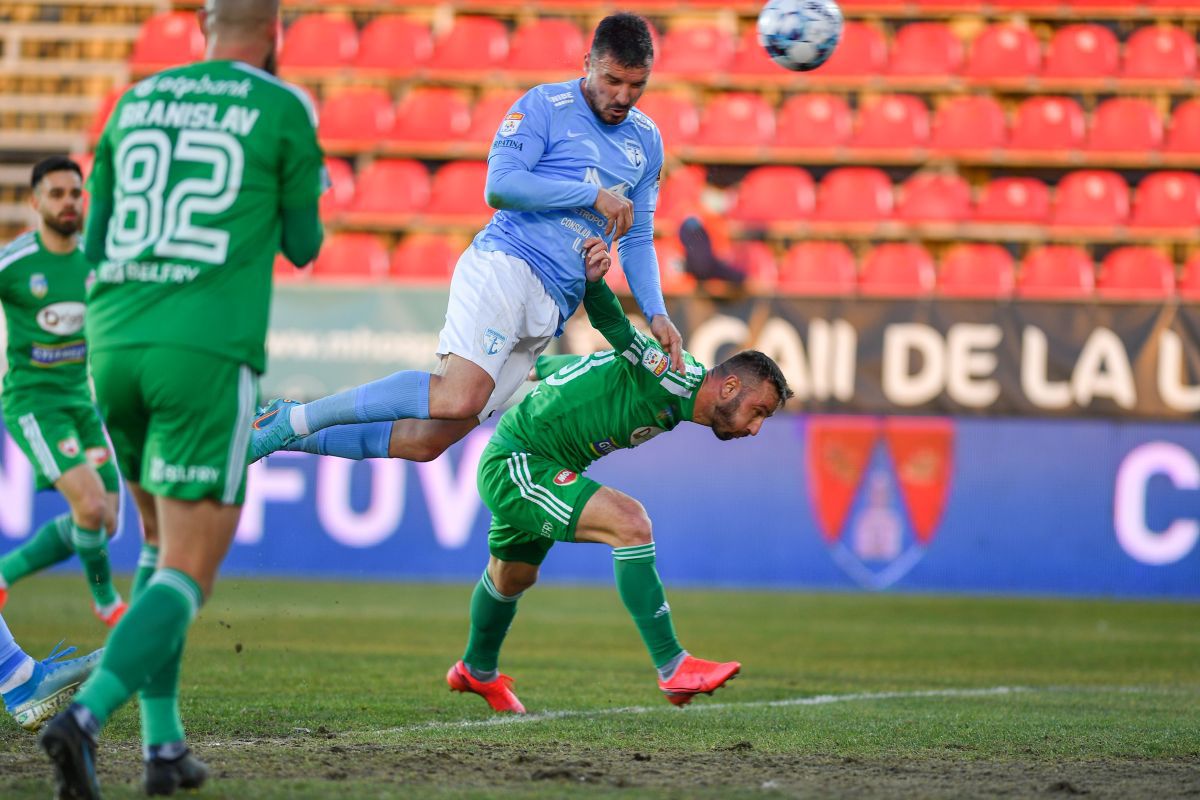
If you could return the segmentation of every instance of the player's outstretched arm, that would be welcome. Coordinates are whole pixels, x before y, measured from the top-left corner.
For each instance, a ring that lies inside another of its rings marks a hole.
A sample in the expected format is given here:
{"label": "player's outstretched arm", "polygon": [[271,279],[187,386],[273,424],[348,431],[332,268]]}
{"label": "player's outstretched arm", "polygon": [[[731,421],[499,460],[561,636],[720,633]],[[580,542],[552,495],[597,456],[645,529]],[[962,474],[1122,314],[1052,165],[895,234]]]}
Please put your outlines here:
{"label": "player's outstretched arm", "polygon": [[670,357],[671,369],[682,375],[686,369],[683,354],[681,334],[668,316],[662,294],[657,257],[653,245],[653,212],[638,212],[634,226],[626,237],[619,243],[619,251],[632,292],[643,313],[650,322],[651,332]]}
{"label": "player's outstretched arm", "polygon": [[604,280],[587,283],[584,298],[584,306],[590,322],[618,353],[623,352],[635,338],[636,332],[626,316],[616,296]]}
{"label": "player's outstretched arm", "polygon": [[505,153],[489,157],[485,197],[489,206],[496,209],[522,211],[539,211],[593,206],[600,187],[580,181],[569,181],[548,178],[534,174],[522,160]]}

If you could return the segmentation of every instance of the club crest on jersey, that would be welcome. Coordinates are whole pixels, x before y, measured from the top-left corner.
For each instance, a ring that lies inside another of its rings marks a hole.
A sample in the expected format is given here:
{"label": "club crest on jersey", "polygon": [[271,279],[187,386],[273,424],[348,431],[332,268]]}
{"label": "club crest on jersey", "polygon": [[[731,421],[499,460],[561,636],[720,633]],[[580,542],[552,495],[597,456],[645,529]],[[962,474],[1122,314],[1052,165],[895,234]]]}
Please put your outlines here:
{"label": "club crest on jersey", "polygon": [[667,369],[670,363],[669,356],[661,351],[651,347],[646,349],[642,358],[642,364],[657,377],[662,375]]}
{"label": "club crest on jersey", "polygon": [[61,454],[68,458],[73,458],[79,455],[80,451],[80,444],[77,438],[73,437],[69,437],[58,442],[57,446]]}
{"label": "club crest on jersey", "polygon": [[500,352],[507,340],[507,336],[489,327],[484,331],[482,342],[484,350],[487,355],[494,355]]}
{"label": "club crest on jersey", "polygon": [[525,115],[522,113],[514,112],[505,116],[498,131],[498,135],[504,137],[510,137],[516,133]]}
{"label": "club crest on jersey", "polygon": [[574,471],[564,469],[557,473],[553,480],[556,485],[565,486],[572,484],[577,480],[578,476]]}
{"label": "club crest on jersey", "polygon": [[624,152],[630,164],[636,168],[642,167],[644,163],[644,153],[639,143],[631,139],[625,139],[623,142]]}
{"label": "club crest on jersey", "polygon": [[35,273],[30,278],[30,291],[33,296],[38,299],[44,298],[48,293],[48,282],[46,276],[40,273]]}

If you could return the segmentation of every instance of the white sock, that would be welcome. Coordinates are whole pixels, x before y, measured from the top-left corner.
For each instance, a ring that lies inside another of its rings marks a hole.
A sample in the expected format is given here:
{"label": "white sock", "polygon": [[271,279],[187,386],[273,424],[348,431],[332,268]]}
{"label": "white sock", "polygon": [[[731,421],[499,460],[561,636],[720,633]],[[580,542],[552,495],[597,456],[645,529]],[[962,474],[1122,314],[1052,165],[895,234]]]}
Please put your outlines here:
{"label": "white sock", "polygon": [[293,430],[297,435],[304,436],[309,435],[311,432],[308,427],[304,404],[291,407],[289,414],[289,420]]}
{"label": "white sock", "polygon": [[116,594],[114,600],[110,603],[103,606],[95,606],[97,612],[102,616],[107,617],[120,606],[123,601],[120,595]]}
{"label": "white sock", "polygon": [[1,573],[0,576],[0,589],[7,589],[8,587],[7,582]]}
{"label": "white sock", "polygon": [[33,674],[35,663],[31,657],[26,656],[25,661],[18,667],[2,682],[0,682],[0,694],[5,694],[10,692],[21,686],[30,680]]}

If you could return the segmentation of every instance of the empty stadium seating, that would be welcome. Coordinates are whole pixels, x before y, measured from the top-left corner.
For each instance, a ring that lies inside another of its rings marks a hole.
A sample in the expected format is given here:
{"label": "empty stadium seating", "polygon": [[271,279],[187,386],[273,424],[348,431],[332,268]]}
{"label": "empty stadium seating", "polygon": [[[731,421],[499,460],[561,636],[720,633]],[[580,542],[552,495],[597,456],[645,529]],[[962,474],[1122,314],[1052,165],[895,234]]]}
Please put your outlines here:
{"label": "empty stadium seating", "polygon": [[142,26],[137,39],[134,44],[129,63],[136,72],[143,74],[190,62],[202,57],[204,50],[204,40],[193,12],[167,12],[150,17]]}
{"label": "empty stadium seating", "polygon": [[443,144],[461,139],[466,135],[471,123],[471,110],[466,98],[461,92],[455,89],[438,87],[419,87],[410,91],[396,106],[393,124],[386,137],[392,142],[409,143],[419,142]]}
{"label": "empty stadium seating", "polygon": [[399,15],[379,15],[368,21],[361,32],[354,69],[365,76],[378,75],[390,77],[399,77],[412,74],[432,57],[433,49],[433,38],[428,26],[419,20]]}
{"label": "empty stadium seating", "polygon": [[330,158],[325,161],[326,171],[331,185],[321,196],[319,209],[322,219],[328,221],[338,217],[353,203],[355,192],[355,178],[352,166],[345,160],[337,158]]}
{"label": "empty stadium seating", "polygon": [[1038,225],[1049,222],[1051,202],[1049,187],[1038,179],[1021,177],[996,178],[984,186],[975,210],[975,219],[981,222]]}
{"label": "empty stadium seating", "polygon": [[1150,25],[1138,29],[1131,34],[1125,45],[1121,74],[1122,80],[1165,81],[1183,80],[1195,75],[1197,66],[1196,39],[1180,27],[1169,25]]}
{"label": "empty stadium seating", "polygon": [[1178,280],[1177,291],[1180,298],[1186,301],[1200,301],[1200,251],[1197,251],[1184,266]]}
{"label": "empty stadium seating", "polygon": [[388,251],[377,236],[367,233],[335,233],[326,239],[317,258],[311,267],[313,277],[325,280],[378,281],[387,278],[389,266]]}
{"label": "empty stadium seating", "polygon": [[1173,294],[1175,289],[1174,265],[1168,257],[1161,252],[1152,248],[1131,246],[1114,249],[1101,263],[1096,283],[1097,296],[1112,299],[1147,300],[1160,300]]}
{"label": "empty stadium seating", "polygon": [[853,293],[857,284],[857,271],[853,254],[843,242],[823,241],[805,241],[792,245],[779,265],[777,290],[784,293],[811,295],[839,295]]}
{"label": "empty stadium seating", "polygon": [[351,66],[358,52],[358,31],[353,21],[345,17],[328,14],[310,14],[299,17],[286,31],[283,46],[279,58],[279,65],[282,72],[290,77],[306,74],[320,75],[326,71]]}
{"label": "empty stadium seating", "polygon": [[891,182],[882,170],[871,167],[842,167],[831,170],[821,182],[814,218],[823,222],[873,224],[891,217],[894,202]]}
{"label": "empty stadium seating", "polygon": [[1083,143],[1085,128],[1084,114],[1078,102],[1068,97],[1038,97],[1028,98],[1020,104],[1010,136],[1009,147],[1018,150],[1041,151],[1048,154],[1061,154],[1065,156],[1068,151],[1080,148]]}
{"label": "empty stadium seating", "polygon": [[987,27],[972,43],[970,56],[964,68],[964,75],[978,82],[987,83],[1018,79],[1025,80],[1037,75],[1040,71],[1042,56],[1041,46],[1036,36],[1028,27],[1012,23],[998,23]]}
{"label": "empty stadium seating", "polygon": [[962,44],[946,24],[939,22],[917,22],[903,26],[896,32],[892,45],[888,71],[891,76],[917,77],[943,82],[947,75],[953,75],[959,72],[963,56]]}
{"label": "empty stadium seating", "polygon": [[1078,81],[1083,79],[1094,80],[1108,78],[1116,74],[1120,59],[1120,47],[1115,35],[1105,26],[1085,23],[1066,26],[1057,30],[1050,41],[1042,75],[1048,78],[1066,78]]}
{"label": "empty stadium seating", "polygon": [[1194,229],[1200,225],[1200,176],[1193,172],[1159,172],[1147,176],[1137,187],[1130,226],[1136,229],[1160,229],[1167,228]]}
{"label": "empty stadium seating", "polygon": [[512,36],[509,57],[504,64],[504,70],[520,74],[529,74],[549,80],[558,79],[581,69],[583,56],[587,49],[582,32],[578,26],[568,20],[553,18],[540,18],[518,28]]}
{"label": "empty stadium seating", "polygon": [[931,136],[931,146],[934,152],[947,155],[978,153],[986,153],[1004,148],[1008,137],[1007,124],[1003,110],[998,101],[988,94],[949,98],[938,110],[934,118]]}
{"label": "empty stadium seating", "polygon": [[374,162],[360,173],[355,190],[354,200],[344,212],[344,218],[347,223],[368,226],[383,226],[401,224],[414,214],[424,209],[429,202],[431,194],[430,179],[426,168],[417,161],[400,159],[382,159]]}
{"label": "empty stadium seating", "polygon": [[810,176],[803,168],[784,166],[763,166],[750,171],[739,185],[736,201],[729,217],[737,222],[749,224],[768,224],[775,221],[786,222],[807,218],[811,215],[815,206],[815,186]]}
{"label": "empty stadium seating", "polygon": [[896,219],[906,223],[919,225],[960,223],[966,221],[971,216],[971,192],[969,184],[960,176],[952,174],[918,173],[899,187],[896,194]]}
{"label": "empty stadium seating", "polygon": [[1151,103],[1145,99],[1120,97],[1104,101],[1096,108],[1086,142],[1086,148],[1093,153],[1103,153],[1113,156],[1122,154],[1140,159],[1146,152],[1158,150],[1163,143],[1163,127],[1161,118]]}
{"label": "empty stadium seating", "polygon": [[848,143],[853,132],[853,118],[847,101],[839,95],[816,93],[802,93],[794,95],[783,104],[776,118],[775,147],[782,148],[815,149],[840,147]]}
{"label": "empty stadium seating", "polygon": [[1066,245],[1049,245],[1032,249],[1022,262],[1017,284],[1017,295],[1023,298],[1051,300],[1086,299],[1092,295],[1095,280],[1093,261],[1081,247]]}
{"label": "empty stadium seating", "polygon": [[857,129],[851,141],[852,146],[859,149],[884,150],[899,150],[920,148],[928,143],[930,126],[927,107],[921,99],[911,95],[894,95],[882,97],[864,104],[859,111]]}
{"label": "empty stadium seating", "polygon": [[1015,279],[1015,269],[1012,257],[1004,247],[993,243],[960,243],[951,247],[942,257],[938,276],[937,289],[942,296],[956,298],[1002,298],[1012,295]]}
{"label": "empty stadium seating", "polygon": [[642,96],[636,106],[653,120],[658,128],[663,139],[665,148],[670,149],[691,143],[699,133],[700,117],[695,104],[687,97],[681,94],[666,92],[648,92]]}
{"label": "empty stadium seating", "polygon": [[717,25],[704,23],[673,25],[663,39],[661,52],[656,59],[654,70],[656,75],[682,77],[713,72],[725,72],[734,57],[734,39]]}
{"label": "empty stadium seating", "polygon": [[319,136],[326,149],[335,152],[354,152],[373,148],[393,127],[395,120],[394,108],[390,96],[383,89],[371,87],[359,87],[345,90],[331,96],[321,105],[319,117]]}
{"label": "empty stadium seating", "polygon": [[892,242],[877,245],[864,258],[859,279],[859,291],[862,295],[879,297],[924,295],[932,292],[936,281],[936,273],[933,261],[928,251],[920,244]]}
{"label": "empty stadium seating", "polygon": [[430,201],[425,211],[425,218],[435,222],[470,225],[485,223],[491,212],[484,199],[487,167],[486,163],[470,161],[466,162],[451,162],[442,166],[433,177]]}
{"label": "empty stadium seating", "polygon": [[434,42],[434,51],[426,66],[431,73],[457,73],[463,76],[485,74],[499,68],[509,52],[508,33],[503,23],[498,19],[487,17],[458,16],[450,30]]}
{"label": "empty stadium seating", "polygon": [[448,283],[455,265],[463,249],[461,245],[444,236],[416,233],[405,237],[393,251],[390,264],[390,275],[397,280],[421,282]]}
{"label": "empty stadium seating", "polygon": [[1128,185],[1120,175],[1114,172],[1097,170],[1081,170],[1068,174],[1057,186],[1051,218],[1051,225],[1079,229],[1111,229],[1124,224],[1128,220],[1130,205]]}
{"label": "empty stadium seating", "polygon": [[706,105],[701,120],[699,132],[695,140],[696,145],[712,148],[748,148],[769,146],[774,136],[775,122],[773,110],[759,94],[739,92],[720,94]]}

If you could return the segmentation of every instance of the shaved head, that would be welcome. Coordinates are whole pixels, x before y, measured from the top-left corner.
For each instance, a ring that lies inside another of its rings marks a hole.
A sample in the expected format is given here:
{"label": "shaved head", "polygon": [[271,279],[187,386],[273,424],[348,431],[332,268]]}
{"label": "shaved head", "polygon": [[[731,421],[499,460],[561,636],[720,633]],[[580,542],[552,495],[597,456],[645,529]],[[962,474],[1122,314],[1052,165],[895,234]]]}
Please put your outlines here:
{"label": "shaved head", "polygon": [[201,26],[207,41],[208,59],[229,59],[242,61],[275,73],[277,61],[276,54],[281,32],[279,13],[280,0],[205,0],[204,7],[198,11]]}
{"label": "shaved head", "polygon": [[257,25],[272,25],[278,19],[280,0],[205,0],[204,6],[210,26],[215,26],[223,31],[233,28],[248,28]]}

